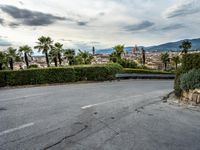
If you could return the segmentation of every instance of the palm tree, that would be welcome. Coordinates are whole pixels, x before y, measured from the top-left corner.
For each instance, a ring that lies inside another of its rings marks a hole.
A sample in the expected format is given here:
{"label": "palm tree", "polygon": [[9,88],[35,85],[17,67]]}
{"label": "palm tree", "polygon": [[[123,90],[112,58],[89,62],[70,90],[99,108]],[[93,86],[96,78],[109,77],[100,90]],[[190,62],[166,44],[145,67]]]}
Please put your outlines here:
{"label": "palm tree", "polygon": [[174,63],[176,67],[176,71],[178,67],[178,65],[180,62],[180,57],[178,56],[173,56],[175,57],[171,57],[173,58],[171,59]]}
{"label": "palm tree", "polygon": [[182,40],[181,46],[180,44],[179,48],[182,49],[182,53],[185,53],[185,55],[192,46],[192,43],[188,40],[184,40],[183,42]]}
{"label": "palm tree", "polygon": [[57,63],[59,59],[59,65],[61,66],[62,63],[61,54],[63,51],[63,47],[62,49],[63,45],[63,44],[57,42],[57,43],[54,44],[54,46],[52,46],[50,52],[49,53],[52,60],[53,60],[56,67],[58,66],[58,63]]}
{"label": "palm tree", "polygon": [[171,60],[169,58],[169,54],[167,53],[162,53],[161,55],[161,59],[164,65],[166,71],[167,65],[167,63]]}
{"label": "palm tree", "polygon": [[38,49],[39,52],[43,51],[41,52],[44,54],[45,54],[47,66],[49,67],[50,66],[49,61],[48,52],[52,49],[53,45],[51,44],[53,44],[53,40],[49,37],[40,36],[42,37],[38,38],[38,42],[37,43],[38,45],[33,48]]}
{"label": "palm tree", "polygon": [[121,56],[124,52],[124,45],[115,45],[117,46],[113,47],[114,51],[114,53],[118,59],[121,59]]}
{"label": "palm tree", "polygon": [[6,57],[9,64],[11,70],[13,70],[14,67],[13,66],[14,62],[17,58],[18,57],[16,51],[17,53],[17,50],[11,47],[10,46],[7,50]]}
{"label": "palm tree", "polygon": [[61,58],[63,50],[63,44],[62,44],[58,42],[56,43],[55,43],[54,47],[57,53],[58,57],[59,64],[61,67],[62,62],[62,58]]}
{"label": "palm tree", "polygon": [[3,65],[6,64],[6,56],[5,52],[1,51],[0,52],[0,70],[3,70]]}
{"label": "palm tree", "polygon": [[66,57],[69,63],[69,65],[74,65],[75,63],[75,50],[73,49],[66,49],[64,53],[65,59]]}
{"label": "palm tree", "polygon": [[19,47],[19,52],[22,53],[23,53],[25,61],[27,68],[29,68],[29,61],[28,57],[32,57],[30,56],[34,53],[33,52],[32,48],[27,45],[26,45]]}
{"label": "palm tree", "polygon": [[88,51],[83,51],[79,50],[78,57],[82,58],[82,63],[85,64],[91,64],[93,57]]}

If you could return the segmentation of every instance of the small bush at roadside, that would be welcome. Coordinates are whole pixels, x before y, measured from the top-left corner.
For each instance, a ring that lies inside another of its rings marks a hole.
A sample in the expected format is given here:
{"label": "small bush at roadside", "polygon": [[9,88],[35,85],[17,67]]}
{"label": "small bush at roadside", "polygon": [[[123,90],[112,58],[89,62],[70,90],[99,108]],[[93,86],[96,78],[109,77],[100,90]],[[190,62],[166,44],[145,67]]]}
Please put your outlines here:
{"label": "small bush at roadside", "polygon": [[183,90],[190,90],[190,89],[192,90],[198,88],[200,88],[200,69],[194,69],[190,71],[189,72],[182,75],[180,79],[180,88]]}

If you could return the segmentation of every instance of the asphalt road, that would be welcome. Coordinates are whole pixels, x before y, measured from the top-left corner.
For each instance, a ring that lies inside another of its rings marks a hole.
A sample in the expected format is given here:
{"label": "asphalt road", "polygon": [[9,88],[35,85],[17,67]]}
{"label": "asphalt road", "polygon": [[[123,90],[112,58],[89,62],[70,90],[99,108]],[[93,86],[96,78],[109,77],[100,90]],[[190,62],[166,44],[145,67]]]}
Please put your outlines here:
{"label": "asphalt road", "polygon": [[0,90],[0,150],[91,150],[182,150],[200,150],[200,112],[162,102],[162,97],[172,91],[173,81],[169,80],[125,80],[123,81],[105,82],[101,83],[75,84],[26,88],[6,89]]}

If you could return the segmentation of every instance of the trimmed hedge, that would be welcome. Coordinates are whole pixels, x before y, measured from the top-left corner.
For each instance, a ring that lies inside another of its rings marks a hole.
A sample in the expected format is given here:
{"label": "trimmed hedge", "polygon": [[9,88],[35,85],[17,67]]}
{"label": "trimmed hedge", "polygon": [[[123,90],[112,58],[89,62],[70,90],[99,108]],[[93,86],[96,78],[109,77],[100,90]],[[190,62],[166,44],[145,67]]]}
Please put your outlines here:
{"label": "trimmed hedge", "polygon": [[190,54],[184,54],[181,62],[182,64],[182,66],[177,70],[176,75],[175,81],[174,84],[175,95],[179,97],[181,96],[181,94],[182,90],[180,86],[181,82],[180,79],[182,74],[186,73],[193,69],[200,69],[200,53],[194,53]]}
{"label": "trimmed hedge", "polygon": [[182,90],[186,90],[187,91],[191,89],[192,90],[197,89],[195,88],[200,88],[200,69],[194,69],[192,70],[191,70],[187,73],[183,74],[180,79],[180,87]]}
{"label": "trimmed hedge", "polygon": [[174,74],[174,72],[161,71],[157,70],[152,70],[140,69],[136,69],[124,68],[123,72],[124,70],[124,73],[131,73],[146,74]]}
{"label": "trimmed hedge", "polygon": [[121,65],[115,64],[109,64],[105,65],[92,65],[86,66],[66,67],[53,68],[37,69],[20,70],[16,71],[0,71],[0,87],[7,86],[25,85],[44,84],[59,83],[63,83],[79,81],[87,80],[92,81],[99,81],[110,80],[115,79],[115,74],[121,71],[122,69]]}
{"label": "trimmed hedge", "polygon": [[86,80],[91,81],[98,81],[111,80],[115,79],[115,74],[122,72],[122,66],[116,63],[112,63],[114,64],[98,65],[82,66],[74,66],[75,74],[77,82],[78,81],[82,81]]}

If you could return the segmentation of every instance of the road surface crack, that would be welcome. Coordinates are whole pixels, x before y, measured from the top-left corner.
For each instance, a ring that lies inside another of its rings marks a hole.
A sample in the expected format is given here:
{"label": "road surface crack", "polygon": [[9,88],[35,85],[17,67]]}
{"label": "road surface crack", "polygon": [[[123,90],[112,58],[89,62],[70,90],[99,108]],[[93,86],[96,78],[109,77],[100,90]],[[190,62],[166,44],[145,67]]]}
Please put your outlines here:
{"label": "road surface crack", "polygon": [[88,125],[85,125],[83,128],[72,134],[64,137],[55,143],[44,148],[43,149],[43,150],[47,150],[61,143],[67,139],[68,139],[77,135],[78,134],[79,134],[88,128]]}

